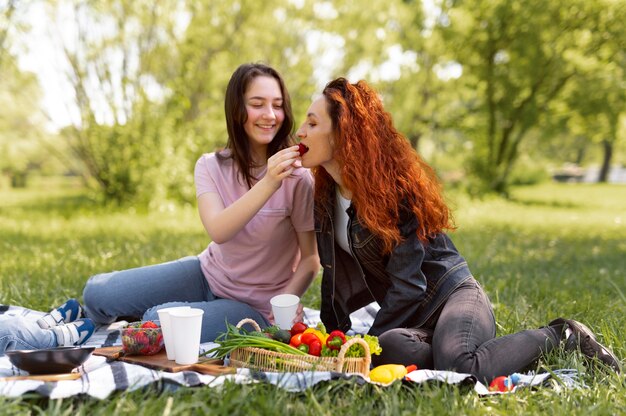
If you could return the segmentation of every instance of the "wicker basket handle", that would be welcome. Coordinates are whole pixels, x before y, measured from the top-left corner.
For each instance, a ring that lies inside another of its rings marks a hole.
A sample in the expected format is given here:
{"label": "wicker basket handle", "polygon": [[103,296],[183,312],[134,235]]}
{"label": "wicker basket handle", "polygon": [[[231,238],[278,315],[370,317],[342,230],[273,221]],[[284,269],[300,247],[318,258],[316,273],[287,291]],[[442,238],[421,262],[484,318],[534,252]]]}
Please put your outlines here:
{"label": "wicker basket handle", "polygon": [[252,319],[248,318],[245,318],[243,319],[237,323],[236,327],[239,328],[241,328],[244,324],[249,323],[255,330],[260,332],[261,331],[260,327],[257,322]]}
{"label": "wicker basket handle", "polygon": [[365,353],[365,357],[363,357],[365,360],[365,368],[369,369],[371,362],[371,354],[369,346],[365,340],[358,337],[354,337],[343,344],[340,350],[337,358],[338,358],[336,369],[337,372],[342,372],[345,356],[346,353],[351,346],[358,343],[364,348]]}

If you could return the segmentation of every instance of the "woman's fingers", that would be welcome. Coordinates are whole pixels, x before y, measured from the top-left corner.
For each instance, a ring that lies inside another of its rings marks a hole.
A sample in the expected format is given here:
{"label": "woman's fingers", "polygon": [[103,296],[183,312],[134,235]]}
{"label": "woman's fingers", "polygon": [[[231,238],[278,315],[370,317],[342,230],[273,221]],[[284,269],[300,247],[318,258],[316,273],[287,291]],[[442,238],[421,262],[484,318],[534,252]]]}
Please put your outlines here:
{"label": "woman's fingers", "polygon": [[299,154],[296,146],[281,150],[268,159],[268,175],[269,175],[277,180],[281,180],[288,176],[293,172],[295,163]]}
{"label": "woman's fingers", "polygon": [[289,161],[289,163],[293,163],[299,155],[297,151],[297,147],[294,146],[289,148],[281,150],[271,157],[270,157],[268,161],[268,165],[273,164],[279,164],[286,161]]}

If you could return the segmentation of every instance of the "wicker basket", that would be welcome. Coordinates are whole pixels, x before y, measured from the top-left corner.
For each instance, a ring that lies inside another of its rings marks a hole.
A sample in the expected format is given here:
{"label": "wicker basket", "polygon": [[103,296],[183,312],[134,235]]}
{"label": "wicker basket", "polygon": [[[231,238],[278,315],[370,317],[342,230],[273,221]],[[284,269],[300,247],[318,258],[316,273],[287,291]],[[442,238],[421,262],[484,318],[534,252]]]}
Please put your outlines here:
{"label": "wicker basket", "polygon": [[[235,349],[231,352],[229,366],[241,368],[249,368],[263,371],[274,372],[328,371],[333,371],[347,373],[359,373],[367,377],[370,371],[371,355],[368,343],[360,338],[352,338],[342,346],[337,357],[318,357],[310,355],[300,355],[280,353],[255,347],[244,347]],[[345,352],[356,343],[362,344],[365,352],[365,357],[355,358],[345,358]],[[243,319],[237,325],[237,329],[248,322],[259,332],[260,326],[252,319]]]}

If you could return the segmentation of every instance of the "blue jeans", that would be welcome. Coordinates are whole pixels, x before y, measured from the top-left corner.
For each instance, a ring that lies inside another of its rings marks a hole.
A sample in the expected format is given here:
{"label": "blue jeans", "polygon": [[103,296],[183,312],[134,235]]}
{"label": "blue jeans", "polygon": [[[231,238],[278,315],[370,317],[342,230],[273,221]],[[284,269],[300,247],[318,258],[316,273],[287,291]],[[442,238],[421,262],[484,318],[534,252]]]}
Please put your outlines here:
{"label": "blue jeans", "polygon": [[161,264],[95,275],[88,280],[83,293],[85,316],[100,324],[107,324],[115,321],[119,318],[129,319],[158,320],[158,309],[177,306],[189,306],[204,310],[202,322],[201,342],[213,341],[218,335],[226,330],[226,321],[234,325],[244,318],[254,319],[263,328],[270,324],[261,314],[246,303],[217,297],[212,293],[202,271],[199,259],[195,255],[174,261]]}
{"label": "blue jeans", "polygon": [[0,357],[6,350],[27,350],[51,348],[57,347],[57,342],[56,337],[51,330],[45,330],[40,328],[36,321],[26,319],[20,316],[6,316],[0,315]]}
{"label": "blue jeans", "polygon": [[414,364],[423,369],[450,370],[472,374],[483,382],[489,382],[497,376],[503,376],[522,371],[535,363],[539,357],[555,348],[560,342],[562,328],[548,326],[495,338],[496,329],[494,315],[489,301],[481,286],[471,277],[463,283],[453,292],[439,312],[419,328],[398,328],[387,331],[378,338],[383,351],[380,356],[373,356],[373,364],[378,365],[387,363]]}

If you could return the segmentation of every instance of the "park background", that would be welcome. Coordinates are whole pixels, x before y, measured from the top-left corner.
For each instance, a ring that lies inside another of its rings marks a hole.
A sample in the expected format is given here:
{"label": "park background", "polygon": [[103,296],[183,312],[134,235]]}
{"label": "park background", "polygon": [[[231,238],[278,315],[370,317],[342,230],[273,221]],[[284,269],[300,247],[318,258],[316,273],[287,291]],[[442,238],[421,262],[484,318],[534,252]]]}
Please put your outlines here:
{"label": "park background", "polygon": [[[165,261],[200,252],[209,243],[195,210],[193,167],[199,155],[222,147],[227,139],[222,103],[227,80],[239,63],[260,61],[275,66],[285,77],[298,124],[313,97],[331,78],[365,79],[379,91],[399,130],[437,171],[452,206],[458,228],[452,236],[492,300],[498,320],[498,335],[542,325],[560,315],[589,323],[620,357],[625,355],[626,294],[626,190],[624,168],[626,161],[626,2],[622,0],[468,0],[272,1],[132,1],[0,0],[0,303],[18,304],[42,310],[81,294],[85,278],[95,273]],[[549,389],[484,400],[455,387],[407,388],[401,385],[385,390],[337,382],[296,395],[268,386],[228,386],[220,393],[208,388],[160,395],[158,390],[119,395],[106,403],[75,399],[57,403],[36,399],[0,400],[3,411],[17,413],[38,409],[46,413],[157,413],[184,414],[208,409],[225,414],[266,414],[280,408],[305,414],[360,413],[398,414],[414,412],[480,414],[554,413],[609,414],[626,412],[626,386],[622,377],[606,373],[585,374],[586,389],[562,393]],[[549,368],[584,368],[580,356],[553,354],[541,363]],[[319,308],[319,284],[317,280],[304,298],[305,305]]]}

